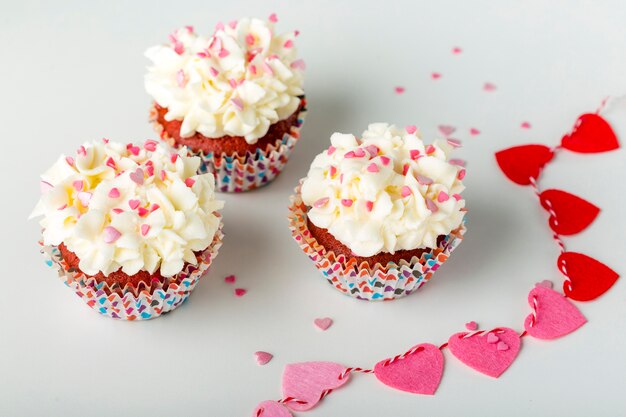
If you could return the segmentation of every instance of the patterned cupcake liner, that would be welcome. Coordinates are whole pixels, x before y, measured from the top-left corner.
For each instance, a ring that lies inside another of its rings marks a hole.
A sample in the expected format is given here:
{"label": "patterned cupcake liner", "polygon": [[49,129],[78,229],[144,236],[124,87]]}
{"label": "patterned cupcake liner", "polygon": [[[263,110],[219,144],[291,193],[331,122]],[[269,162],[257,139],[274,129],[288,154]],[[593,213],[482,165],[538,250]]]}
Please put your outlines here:
{"label": "patterned cupcake liner", "polygon": [[158,317],[173,310],[183,303],[189,296],[201,277],[207,272],[222,243],[223,235],[221,231],[222,223],[219,227],[212,242],[207,249],[197,255],[198,265],[187,264],[181,272],[163,282],[155,281],[146,287],[136,288],[130,285],[123,288],[116,286],[110,286],[103,282],[98,283],[94,278],[85,276],[82,272],[69,267],[62,257],[60,251],[56,246],[42,245],[41,252],[44,256],[47,265],[56,269],[61,280],[70,288],[90,307],[103,315],[116,319],[129,320],[146,320]]}
{"label": "patterned cupcake liner", "polygon": [[330,285],[349,296],[364,300],[390,300],[403,297],[412,293],[431,279],[435,271],[447,260],[451,253],[460,243],[466,230],[464,223],[458,228],[443,238],[438,247],[424,253],[419,257],[414,256],[411,260],[401,260],[398,264],[391,262],[384,266],[379,263],[371,266],[366,262],[359,264],[355,258],[346,259],[344,255],[337,256],[333,251],[328,251],[313,238],[307,226],[307,208],[301,198],[301,181],[291,198],[290,213],[288,217],[290,229],[293,237],[305,254],[314,262],[316,267],[320,270]]}
{"label": "patterned cupcake liner", "polygon": [[[216,183],[216,190],[223,192],[245,192],[267,185],[277,177],[283,169],[300,136],[300,130],[304,122],[307,112],[305,104],[298,114],[296,122],[283,137],[280,143],[268,146],[266,150],[257,149],[254,153],[248,152],[243,156],[238,154],[230,155],[225,154],[217,155],[210,153],[206,154],[189,152],[201,158],[200,173],[214,172]],[[156,108],[152,107],[150,114],[150,120],[162,139],[174,147],[180,147],[167,133],[157,121],[156,116]],[[301,100],[306,104],[304,96]]]}

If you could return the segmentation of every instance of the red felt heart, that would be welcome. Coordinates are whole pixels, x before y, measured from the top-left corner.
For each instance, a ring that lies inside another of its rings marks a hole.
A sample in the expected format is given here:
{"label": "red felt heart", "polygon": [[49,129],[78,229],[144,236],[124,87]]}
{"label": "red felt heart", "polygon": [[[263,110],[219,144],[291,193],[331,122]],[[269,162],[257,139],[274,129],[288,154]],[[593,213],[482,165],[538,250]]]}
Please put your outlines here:
{"label": "red felt heart", "polygon": [[549,224],[553,231],[558,234],[567,235],[575,234],[580,232],[590,225],[599,213],[600,209],[594,205],[572,194],[560,190],[552,189],[542,191],[540,198],[542,206],[551,213]]}
{"label": "red felt heart", "polygon": [[374,370],[375,376],[384,384],[393,388],[411,393],[433,395],[439,385],[443,372],[444,359],[440,349],[436,346],[431,344],[426,343],[416,346],[414,352],[404,357],[391,362],[387,359],[376,364]]}
{"label": "red felt heart", "polygon": [[529,145],[524,145],[510,148],[500,151],[495,154],[497,162],[501,169],[508,178],[519,185],[529,185],[531,182],[530,178],[537,178],[544,165],[553,158],[553,152],[549,147],[542,145],[533,144]]}
{"label": "red felt heart", "polygon": [[571,284],[571,288],[567,281],[564,282],[563,289],[566,295],[571,298],[578,301],[588,301],[596,298],[608,290],[615,282],[619,276],[617,273],[602,263],[584,254],[572,252],[564,252],[559,256],[557,264],[562,273],[569,277]]}
{"label": "red felt heart", "polygon": [[561,143],[562,147],[571,151],[582,153],[596,153],[610,151],[619,148],[619,142],[613,130],[607,121],[597,114],[590,113],[581,115],[577,121],[573,131],[563,137]]}

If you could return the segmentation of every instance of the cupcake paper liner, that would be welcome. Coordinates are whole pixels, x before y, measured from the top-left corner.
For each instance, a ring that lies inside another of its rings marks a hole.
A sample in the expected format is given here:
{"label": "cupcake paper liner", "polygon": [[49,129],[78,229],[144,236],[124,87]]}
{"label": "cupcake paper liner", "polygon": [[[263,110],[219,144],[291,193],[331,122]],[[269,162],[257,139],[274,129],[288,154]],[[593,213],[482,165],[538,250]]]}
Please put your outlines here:
{"label": "cupcake paper liner", "polygon": [[[305,105],[298,113],[296,122],[283,137],[281,142],[276,145],[269,145],[265,151],[258,149],[254,153],[248,152],[242,156],[238,154],[230,155],[223,154],[219,155],[199,153],[189,152],[200,157],[202,162],[199,169],[200,173],[212,172],[215,176],[216,182],[216,190],[223,192],[246,192],[271,183],[283,169],[300,136],[300,130],[304,122],[307,110]],[[156,110],[153,106],[150,118],[155,129],[163,140],[175,147],[179,147],[156,120]]]}
{"label": "cupcake paper liner", "polygon": [[209,268],[222,243],[223,235],[221,231],[222,223],[219,227],[212,242],[207,249],[197,255],[198,265],[187,264],[181,272],[163,282],[154,281],[151,285],[138,288],[128,285],[123,288],[108,285],[104,282],[98,283],[95,278],[89,277],[75,269],[71,269],[63,259],[59,250],[56,246],[42,245],[41,252],[44,256],[47,265],[56,269],[60,279],[70,288],[90,307],[103,315],[116,319],[129,320],[146,320],[158,317],[173,310],[183,303],[189,296],[199,280]]}
{"label": "cupcake paper liner", "polygon": [[344,255],[337,256],[333,251],[328,251],[311,236],[307,226],[307,207],[302,201],[300,192],[301,186],[301,181],[291,198],[290,212],[288,219],[292,235],[303,251],[314,262],[316,267],[320,270],[330,285],[343,293],[362,300],[390,300],[403,297],[412,293],[430,280],[436,270],[447,260],[451,253],[460,243],[466,230],[464,223],[444,238],[437,248],[409,260],[403,260],[398,264],[392,262],[384,266],[378,263],[372,266],[365,262],[358,264],[355,258],[346,259]]}

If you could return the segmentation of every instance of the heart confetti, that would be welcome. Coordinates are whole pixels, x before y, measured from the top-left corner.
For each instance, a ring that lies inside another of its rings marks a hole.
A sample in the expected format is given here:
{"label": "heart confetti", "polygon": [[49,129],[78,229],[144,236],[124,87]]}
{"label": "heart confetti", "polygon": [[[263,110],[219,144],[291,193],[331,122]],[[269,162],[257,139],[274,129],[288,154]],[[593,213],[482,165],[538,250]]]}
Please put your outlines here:
{"label": "heart confetti", "polygon": [[316,318],[314,321],[314,325],[318,328],[323,331],[327,330],[333,323],[333,319],[326,317],[324,318]]}
{"label": "heart confetti", "polygon": [[237,297],[241,297],[245,295],[247,292],[247,290],[242,288],[236,288],[234,291],[234,295]]}
{"label": "heart confetti", "polygon": [[267,364],[273,357],[274,356],[270,353],[262,351],[258,351],[254,353],[255,359],[258,365],[262,366]]}
{"label": "heart confetti", "polygon": [[295,398],[304,402],[304,404],[293,402],[286,405],[294,411],[305,411],[314,407],[323,397],[323,393],[328,390],[336,389],[346,383],[349,379],[349,374],[345,374],[344,378],[339,378],[347,367],[331,362],[306,362],[286,365],[283,375],[282,386],[284,396]]}
{"label": "heart confetti", "polygon": [[448,125],[440,125],[439,124],[438,129],[445,137],[447,137],[451,135],[456,131],[456,127]]}
{"label": "heart confetti", "polygon": [[610,151],[619,148],[619,143],[613,130],[606,120],[597,114],[588,113],[581,115],[578,119],[573,131],[562,138],[561,145],[562,147],[571,151],[582,153],[596,153]]}
{"label": "heart confetti", "polygon": [[374,372],[376,378],[384,384],[392,388],[407,392],[419,394],[433,395],[437,389],[442,378],[444,362],[444,358],[440,349],[436,346],[431,344],[426,343],[418,345],[411,350],[414,351],[404,357],[393,361],[389,359],[381,361],[375,365]]}
{"label": "heart confetti", "polygon": [[406,91],[405,87],[399,86],[398,86],[394,88],[395,93],[400,94],[402,94]]}
{"label": "heart confetti", "polygon": [[448,346],[452,354],[463,363],[479,372],[492,377],[497,378],[510,366],[518,354],[521,344],[519,335],[514,330],[507,328],[500,328],[489,332],[469,333],[457,333],[451,336],[448,342]]}
{"label": "heart confetti", "polygon": [[549,220],[549,224],[553,231],[562,235],[572,235],[580,232],[589,226],[600,212],[599,208],[583,199],[567,192],[554,189],[550,189],[542,192],[540,196],[540,201],[543,207],[550,212],[551,216]]}
{"label": "heart confetti", "polygon": [[496,153],[496,159],[499,166],[505,175],[512,181],[520,185],[527,185],[531,184],[531,178],[536,179],[545,165],[553,158],[553,152],[548,146],[532,144],[513,147],[500,151]]}
{"label": "heart confetti", "polygon": [[532,289],[528,296],[528,301],[533,311],[526,319],[524,325],[526,331],[533,337],[540,339],[554,339],[568,334],[574,331],[586,323],[586,319],[574,305],[561,294],[543,286],[539,286]]}
{"label": "heart confetti", "polygon": [[470,321],[465,324],[466,329],[470,331],[474,331],[478,329],[478,324],[474,321]]}
{"label": "heart confetti", "polygon": [[497,88],[495,84],[489,82],[485,82],[483,86],[483,90],[489,92],[495,91]]}
{"label": "heart confetti", "polygon": [[566,280],[563,285],[563,289],[566,295],[571,298],[578,301],[589,301],[598,297],[608,290],[616,281],[620,277],[617,273],[602,263],[584,254],[572,252],[563,252],[558,259],[557,264],[562,273],[568,277],[569,281]]}
{"label": "heart confetti", "polygon": [[531,124],[529,122],[525,121],[521,123],[520,126],[523,129],[529,129],[531,128]]}

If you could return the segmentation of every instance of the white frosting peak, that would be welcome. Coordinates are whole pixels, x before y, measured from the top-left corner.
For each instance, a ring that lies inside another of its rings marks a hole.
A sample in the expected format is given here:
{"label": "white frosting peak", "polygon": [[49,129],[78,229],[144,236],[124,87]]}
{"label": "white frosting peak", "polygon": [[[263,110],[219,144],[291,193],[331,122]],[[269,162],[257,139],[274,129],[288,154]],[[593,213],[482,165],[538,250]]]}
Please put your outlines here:
{"label": "white frosting peak", "polygon": [[244,18],[226,25],[218,25],[214,34],[209,37],[198,36],[191,27],[182,28],[173,33],[168,44],[151,47],[145,53],[152,62],[145,77],[146,90],[160,106],[167,108],[166,120],[182,120],[180,136],[187,137],[198,133],[210,138],[217,138],[227,135],[244,137],[247,142],[252,144],[265,135],[272,124],[287,118],[297,110],[303,90],[303,60],[297,59],[294,43],[297,32],[274,35],[274,23],[255,19]]}
{"label": "white frosting peak", "polygon": [[86,274],[94,275],[101,271],[106,275],[121,268],[125,273],[132,275],[143,269],[152,274],[159,268],[162,275],[168,277],[176,274],[182,270],[185,262],[196,264],[194,252],[206,249],[212,241],[221,220],[215,212],[223,207],[223,202],[216,200],[214,193],[214,178],[212,174],[195,175],[200,162],[198,157],[187,157],[182,150],[180,155],[164,145],[148,140],[141,146],[104,141],[84,144],[73,158],[62,156],[42,177],[42,196],[31,217],[42,216],[43,240],[45,245],[58,245],[63,243],[80,258],[79,268]]}
{"label": "white frosting peak", "polygon": [[331,146],[315,158],[301,188],[303,202],[309,207],[308,216],[311,222],[319,227],[327,229],[338,240],[350,248],[355,255],[366,257],[382,252],[393,253],[398,250],[409,250],[419,248],[436,248],[438,236],[448,234],[459,226],[463,219],[465,202],[460,195],[464,187],[461,181],[466,171],[460,166],[448,162],[448,156],[454,146],[459,146],[456,141],[437,140],[431,145],[425,145],[412,128],[407,128],[411,133],[383,123],[370,124],[360,140],[350,134],[335,133],[331,137]]}

